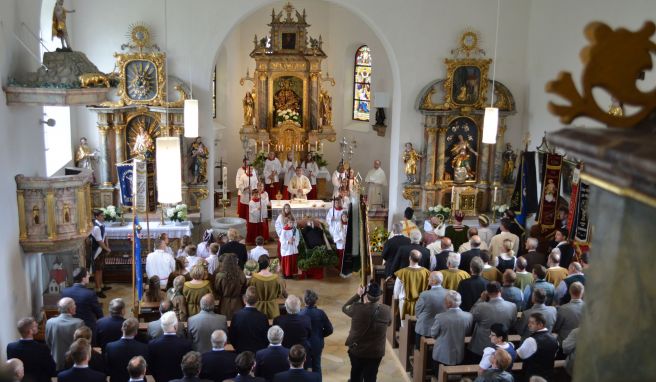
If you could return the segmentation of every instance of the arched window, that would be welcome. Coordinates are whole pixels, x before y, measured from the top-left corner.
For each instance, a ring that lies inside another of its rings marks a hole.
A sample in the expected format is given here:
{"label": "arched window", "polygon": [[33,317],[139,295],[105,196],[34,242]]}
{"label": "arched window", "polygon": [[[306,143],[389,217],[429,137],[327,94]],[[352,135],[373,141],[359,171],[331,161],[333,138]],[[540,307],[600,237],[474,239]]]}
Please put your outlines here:
{"label": "arched window", "polygon": [[354,75],[354,92],[353,115],[353,120],[369,121],[371,93],[370,89],[371,83],[371,56],[369,46],[363,45],[357,49],[355,56]]}

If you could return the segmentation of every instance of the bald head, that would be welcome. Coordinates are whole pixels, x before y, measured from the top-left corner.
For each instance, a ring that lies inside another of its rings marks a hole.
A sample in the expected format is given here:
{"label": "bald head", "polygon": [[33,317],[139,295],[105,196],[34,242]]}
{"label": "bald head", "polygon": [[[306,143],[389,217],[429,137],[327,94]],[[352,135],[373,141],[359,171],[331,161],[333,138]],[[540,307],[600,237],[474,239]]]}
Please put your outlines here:
{"label": "bald head", "polygon": [[401,234],[402,230],[402,226],[401,224],[397,222],[392,225],[392,233],[396,235]]}
{"label": "bald head", "polygon": [[375,169],[376,169],[380,168],[381,164],[380,160],[374,160],[373,165]]}
{"label": "bald head", "polygon": [[430,286],[434,286],[441,285],[443,281],[443,275],[441,272],[437,271],[432,271],[429,276],[429,284]]}
{"label": "bald head", "polygon": [[477,234],[470,236],[470,241],[471,248],[479,248],[481,244],[481,239],[479,235]]}
{"label": "bald head", "polygon": [[569,264],[568,270],[570,274],[581,273],[583,270],[582,265],[578,262],[573,262]]}
{"label": "bald head", "polygon": [[450,249],[452,247],[452,243],[451,239],[447,237],[443,237],[441,240],[441,249],[444,250]]}
{"label": "bald head", "polygon": [[12,375],[13,376],[15,381],[20,381],[23,379],[24,375],[24,367],[23,363],[20,359],[16,358],[12,358],[7,361],[6,364],[8,370]]}

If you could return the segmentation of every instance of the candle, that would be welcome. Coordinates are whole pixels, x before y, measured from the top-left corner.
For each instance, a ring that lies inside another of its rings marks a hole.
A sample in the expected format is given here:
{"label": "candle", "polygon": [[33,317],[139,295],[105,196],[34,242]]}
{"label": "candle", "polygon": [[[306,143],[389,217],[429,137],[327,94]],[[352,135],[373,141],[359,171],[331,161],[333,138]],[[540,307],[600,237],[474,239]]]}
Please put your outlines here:
{"label": "candle", "polygon": [[498,187],[496,186],[494,187],[493,198],[493,204],[496,203],[497,199],[497,191]]}
{"label": "candle", "polygon": [[451,198],[451,202],[452,208],[454,207],[455,193],[455,186],[452,186]]}
{"label": "candle", "polygon": [[227,187],[228,171],[226,166],[224,166],[222,170],[222,175],[223,195],[223,199],[227,199]]}

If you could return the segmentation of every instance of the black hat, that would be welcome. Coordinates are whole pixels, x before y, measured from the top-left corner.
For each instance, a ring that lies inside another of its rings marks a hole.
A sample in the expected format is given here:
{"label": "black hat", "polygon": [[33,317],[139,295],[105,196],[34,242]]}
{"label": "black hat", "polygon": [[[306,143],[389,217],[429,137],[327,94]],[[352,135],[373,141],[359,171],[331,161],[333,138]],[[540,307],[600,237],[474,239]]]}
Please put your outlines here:
{"label": "black hat", "polygon": [[367,295],[373,298],[378,298],[382,293],[381,289],[377,283],[370,283],[366,291]]}

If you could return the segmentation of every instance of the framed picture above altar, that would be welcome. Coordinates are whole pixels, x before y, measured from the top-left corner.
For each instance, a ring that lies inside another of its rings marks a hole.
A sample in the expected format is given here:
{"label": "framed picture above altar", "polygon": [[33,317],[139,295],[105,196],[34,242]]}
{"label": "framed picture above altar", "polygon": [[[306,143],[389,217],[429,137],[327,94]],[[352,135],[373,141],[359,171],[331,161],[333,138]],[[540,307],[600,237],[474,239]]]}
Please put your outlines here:
{"label": "framed picture above altar", "polygon": [[446,154],[448,159],[445,163],[444,180],[453,180],[473,182],[477,179],[477,174],[479,155],[479,127],[476,121],[470,117],[458,116],[451,120],[446,131]]}
{"label": "framed picture above altar", "polygon": [[469,59],[446,59],[445,61],[447,68],[447,78],[444,84],[445,88],[445,103],[453,107],[463,107],[480,108],[487,102],[488,80],[488,71],[491,60],[487,59]]}

